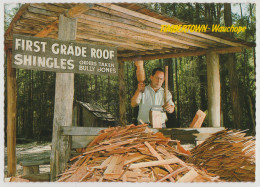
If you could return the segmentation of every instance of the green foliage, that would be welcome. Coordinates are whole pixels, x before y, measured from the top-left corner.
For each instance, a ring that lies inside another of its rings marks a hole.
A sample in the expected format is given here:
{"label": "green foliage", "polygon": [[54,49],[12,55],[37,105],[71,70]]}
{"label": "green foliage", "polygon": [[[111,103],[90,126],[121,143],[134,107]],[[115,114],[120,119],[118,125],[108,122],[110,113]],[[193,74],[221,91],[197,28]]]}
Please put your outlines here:
{"label": "green foliage", "polygon": [[13,18],[19,9],[21,5],[20,3],[16,4],[4,4],[4,30],[6,31],[10,24]]}

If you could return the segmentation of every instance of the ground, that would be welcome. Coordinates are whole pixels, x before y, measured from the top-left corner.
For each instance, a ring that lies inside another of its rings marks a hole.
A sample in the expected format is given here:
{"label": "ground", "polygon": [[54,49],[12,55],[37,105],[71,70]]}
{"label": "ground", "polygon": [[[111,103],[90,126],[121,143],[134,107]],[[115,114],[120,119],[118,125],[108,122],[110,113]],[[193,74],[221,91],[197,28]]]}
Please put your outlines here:
{"label": "ground", "polygon": [[[50,157],[51,149],[51,142],[47,142],[43,143],[32,142],[32,143],[21,144],[17,144],[16,146],[17,166],[17,176],[22,175],[23,171],[23,169],[21,165],[19,163],[24,160],[33,161],[35,161],[45,159]],[[41,165],[39,169],[40,169],[40,173],[49,172],[50,172],[50,165]],[[5,147],[5,167],[4,172],[6,178],[7,176],[7,147]]]}
{"label": "ground", "polygon": [[[17,170],[16,174],[17,176],[22,175],[23,171],[23,169],[21,165],[20,166],[20,162],[25,160],[30,161],[36,161],[48,158],[50,158],[51,150],[51,142],[40,143],[36,142],[32,142],[32,143],[21,144],[17,144],[16,146],[17,166]],[[4,168],[5,181],[8,182],[10,178],[7,178],[7,147],[5,147],[5,170]],[[40,168],[40,173],[43,173],[50,172],[50,165],[40,165],[39,170]],[[192,149],[195,146],[192,144],[182,144],[183,147],[188,150]]]}

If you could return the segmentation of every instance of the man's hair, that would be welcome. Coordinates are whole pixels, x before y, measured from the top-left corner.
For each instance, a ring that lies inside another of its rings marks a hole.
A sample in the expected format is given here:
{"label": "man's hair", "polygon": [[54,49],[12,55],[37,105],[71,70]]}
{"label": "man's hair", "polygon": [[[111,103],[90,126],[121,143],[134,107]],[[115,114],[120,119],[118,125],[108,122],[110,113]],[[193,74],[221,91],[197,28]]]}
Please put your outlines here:
{"label": "man's hair", "polygon": [[152,76],[154,76],[157,71],[164,72],[162,68],[158,67],[156,68],[154,68],[152,72]]}

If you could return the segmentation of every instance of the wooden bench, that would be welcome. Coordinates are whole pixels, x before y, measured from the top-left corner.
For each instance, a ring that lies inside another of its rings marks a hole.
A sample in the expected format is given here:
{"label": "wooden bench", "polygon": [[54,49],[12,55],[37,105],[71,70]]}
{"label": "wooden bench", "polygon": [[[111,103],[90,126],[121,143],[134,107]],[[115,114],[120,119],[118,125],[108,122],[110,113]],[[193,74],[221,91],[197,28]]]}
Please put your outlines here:
{"label": "wooden bench", "polygon": [[22,161],[21,160],[20,165],[23,166],[23,175],[37,174],[41,173],[39,171],[39,166],[41,165],[45,165],[50,164],[50,159],[43,159],[45,160],[33,161],[27,161],[29,160]]}

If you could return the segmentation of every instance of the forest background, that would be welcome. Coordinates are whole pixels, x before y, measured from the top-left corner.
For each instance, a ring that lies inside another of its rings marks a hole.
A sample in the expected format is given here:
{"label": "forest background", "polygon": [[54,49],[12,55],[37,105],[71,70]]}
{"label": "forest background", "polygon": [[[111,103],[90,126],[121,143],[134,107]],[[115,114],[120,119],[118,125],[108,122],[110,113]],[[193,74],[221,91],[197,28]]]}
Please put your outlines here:
{"label": "forest background", "polygon": [[[255,135],[256,128],[255,114],[256,108],[255,104],[256,92],[256,68],[255,47],[250,50],[245,49],[240,53],[220,55],[221,106],[221,125],[227,128],[240,129],[248,129],[247,134]],[[168,115],[167,128],[188,127],[198,109],[207,112],[207,83],[206,60],[204,55],[198,57],[187,57],[144,61],[144,66],[146,77],[146,84],[149,84],[149,77],[153,68],[160,67],[169,66],[169,89],[173,96],[173,100],[176,106],[174,114]],[[30,70],[16,69],[17,91],[17,138],[23,138],[41,141],[51,141],[54,111],[55,89],[55,72],[34,71]],[[203,24],[207,25],[218,24],[222,26],[246,26],[246,31],[239,33],[224,33],[228,36],[250,42],[255,42],[256,36],[256,4],[204,3],[145,3],[143,5],[153,10],[170,17],[176,17],[181,20],[193,24]],[[119,86],[118,77],[95,75],[75,74],[75,85],[74,100],[92,103],[97,103],[119,119]],[[125,73],[126,95],[127,100],[126,105],[127,112],[126,114],[127,124],[136,123],[136,119],[138,111],[138,107],[134,108],[130,107],[130,100],[137,87],[136,68],[133,62],[124,62]],[[5,8],[4,29],[7,29],[12,19],[22,4],[15,4],[10,8],[10,4],[5,4]],[[4,68],[5,72],[5,103],[4,107],[5,137],[6,137],[7,122],[6,118],[7,110],[6,72],[6,56],[5,58]],[[205,119],[203,126],[207,126],[207,119]]]}

